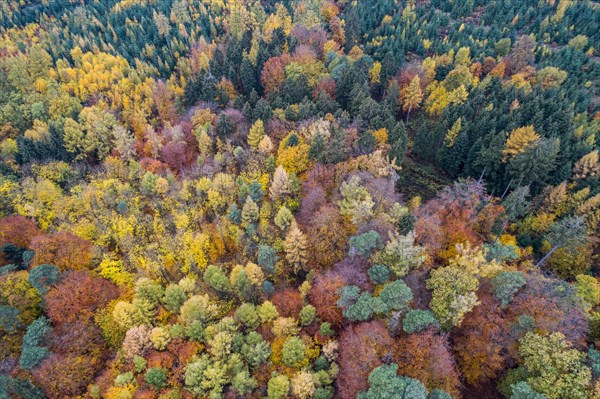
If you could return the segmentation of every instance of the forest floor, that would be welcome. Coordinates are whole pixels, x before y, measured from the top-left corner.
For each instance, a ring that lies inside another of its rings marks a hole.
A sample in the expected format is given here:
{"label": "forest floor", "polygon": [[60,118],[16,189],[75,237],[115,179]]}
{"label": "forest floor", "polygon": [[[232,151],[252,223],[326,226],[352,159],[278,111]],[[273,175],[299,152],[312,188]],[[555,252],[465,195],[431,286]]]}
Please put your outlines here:
{"label": "forest floor", "polygon": [[420,196],[423,201],[433,198],[442,188],[452,183],[451,179],[444,176],[441,171],[429,164],[423,162],[407,154],[402,163],[402,168],[399,173],[399,179],[397,183],[397,187],[404,197],[405,202],[416,196]]}

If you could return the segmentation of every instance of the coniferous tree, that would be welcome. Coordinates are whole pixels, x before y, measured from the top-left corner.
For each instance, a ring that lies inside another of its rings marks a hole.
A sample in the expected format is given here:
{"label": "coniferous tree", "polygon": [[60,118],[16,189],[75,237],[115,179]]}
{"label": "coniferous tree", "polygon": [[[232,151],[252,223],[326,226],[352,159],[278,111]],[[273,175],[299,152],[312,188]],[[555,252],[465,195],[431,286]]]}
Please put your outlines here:
{"label": "coniferous tree", "polygon": [[259,119],[252,126],[249,131],[248,136],[248,143],[252,148],[257,148],[260,142],[265,135],[263,121]]}
{"label": "coniferous tree", "polygon": [[275,171],[273,177],[273,181],[270,188],[270,193],[272,198],[276,200],[286,195],[291,194],[292,190],[291,182],[288,175],[283,166],[279,165]]}
{"label": "coniferous tree", "polygon": [[284,246],[286,254],[286,259],[296,273],[305,267],[307,258],[307,240],[303,232],[298,227],[295,221],[292,221],[290,228],[286,236]]}
{"label": "coniferous tree", "polygon": [[410,82],[410,83],[401,90],[401,101],[403,110],[406,112],[406,120],[408,123],[410,112],[413,110],[417,109],[420,105],[423,99],[423,93],[420,84],[420,79],[417,74]]}

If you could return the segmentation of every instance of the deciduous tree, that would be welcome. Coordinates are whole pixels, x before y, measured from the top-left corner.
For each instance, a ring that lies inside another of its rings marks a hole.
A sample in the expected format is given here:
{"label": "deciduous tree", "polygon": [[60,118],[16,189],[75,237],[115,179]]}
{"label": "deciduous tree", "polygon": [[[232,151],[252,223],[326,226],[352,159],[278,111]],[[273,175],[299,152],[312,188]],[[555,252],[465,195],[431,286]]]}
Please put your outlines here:
{"label": "deciduous tree", "polygon": [[458,369],[448,343],[444,336],[430,330],[428,331],[402,336],[395,342],[394,359],[398,365],[398,373],[421,381],[428,389],[432,389],[436,388],[441,389],[455,396],[459,395],[460,382]]}
{"label": "deciduous tree", "polygon": [[367,389],[368,385],[367,379],[372,370],[382,364],[381,357],[387,354],[391,354],[390,348],[392,347],[393,341],[386,328],[382,325],[380,321],[371,321],[347,326],[341,333],[339,341],[339,357],[340,373],[336,381],[339,395],[343,399],[354,399],[357,393]]}
{"label": "deciduous tree", "polygon": [[448,266],[448,267],[439,268],[432,271],[430,277],[427,281],[426,285],[428,289],[432,290],[432,299],[430,305],[434,314],[444,328],[449,329],[454,326],[459,326],[467,313],[473,309],[478,303],[476,292],[479,286],[477,278],[467,271],[459,269],[455,267]]}
{"label": "deciduous tree", "polygon": [[59,266],[63,270],[79,270],[86,269],[90,263],[92,256],[92,243],[69,232],[65,231],[52,234],[47,236],[43,235],[34,238],[31,243],[31,249],[35,251],[35,256],[33,261],[33,265],[52,264]]}
{"label": "deciduous tree", "polygon": [[285,240],[284,246],[286,253],[286,259],[292,268],[295,273],[305,268],[307,257],[307,240],[305,235],[299,228],[295,221],[292,221],[291,225]]}
{"label": "deciduous tree", "polygon": [[66,324],[76,322],[80,322],[84,323],[93,318],[96,311],[117,296],[117,291],[115,286],[107,280],[101,278],[93,277],[85,271],[74,271],[67,274],[57,285],[50,289],[46,295],[45,299],[47,306],[47,313],[51,321],[58,325]]}
{"label": "deciduous tree", "polygon": [[406,120],[408,123],[409,116],[411,111],[419,107],[423,99],[423,93],[421,88],[421,84],[419,75],[415,75],[408,85],[404,86],[401,90],[401,100],[403,109],[406,113]]}

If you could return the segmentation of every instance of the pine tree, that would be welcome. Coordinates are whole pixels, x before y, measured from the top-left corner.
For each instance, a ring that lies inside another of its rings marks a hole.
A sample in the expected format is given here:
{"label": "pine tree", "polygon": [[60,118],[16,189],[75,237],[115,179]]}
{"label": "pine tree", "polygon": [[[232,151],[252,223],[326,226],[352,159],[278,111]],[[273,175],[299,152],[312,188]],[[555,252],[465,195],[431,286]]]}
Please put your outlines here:
{"label": "pine tree", "polygon": [[298,227],[296,222],[294,220],[291,224],[290,229],[286,237],[284,245],[286,255],[286,259],[293,268],[294,272],[296,272],[305,267],[307,255],[307,241],[306,237]]}

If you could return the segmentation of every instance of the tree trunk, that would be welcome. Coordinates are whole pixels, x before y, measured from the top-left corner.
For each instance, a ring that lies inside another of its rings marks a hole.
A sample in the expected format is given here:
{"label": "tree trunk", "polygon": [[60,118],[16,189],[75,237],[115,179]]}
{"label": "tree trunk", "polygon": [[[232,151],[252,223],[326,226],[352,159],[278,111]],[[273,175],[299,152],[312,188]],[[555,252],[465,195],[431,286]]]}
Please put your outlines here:
{"label": "tree trunk", "polygon": [[478,183],[481,183],[483,179],[487,166],[485,166],[483,170],[482,171],[482,172],[478,181]]}
{"label": "tree trunk", "polygon": [[501,230],[496,237],[492,245],[495,245],[499,238],[504,232],[506,228],[510,221],[510,220],[506,219],[503,223]]}
{"label": "tree trunk", "polygon": [[505,189],[500,199],[500,201],[502,201],[506,195],[512,183],[514,178],[511,178],[511,179]]}
{"label": "tree trunk", "polygon": [[559,248],[562,244],[563,243],[559,243],[553,247],[536,265],[536,267],[540,267],[555,250]]}

